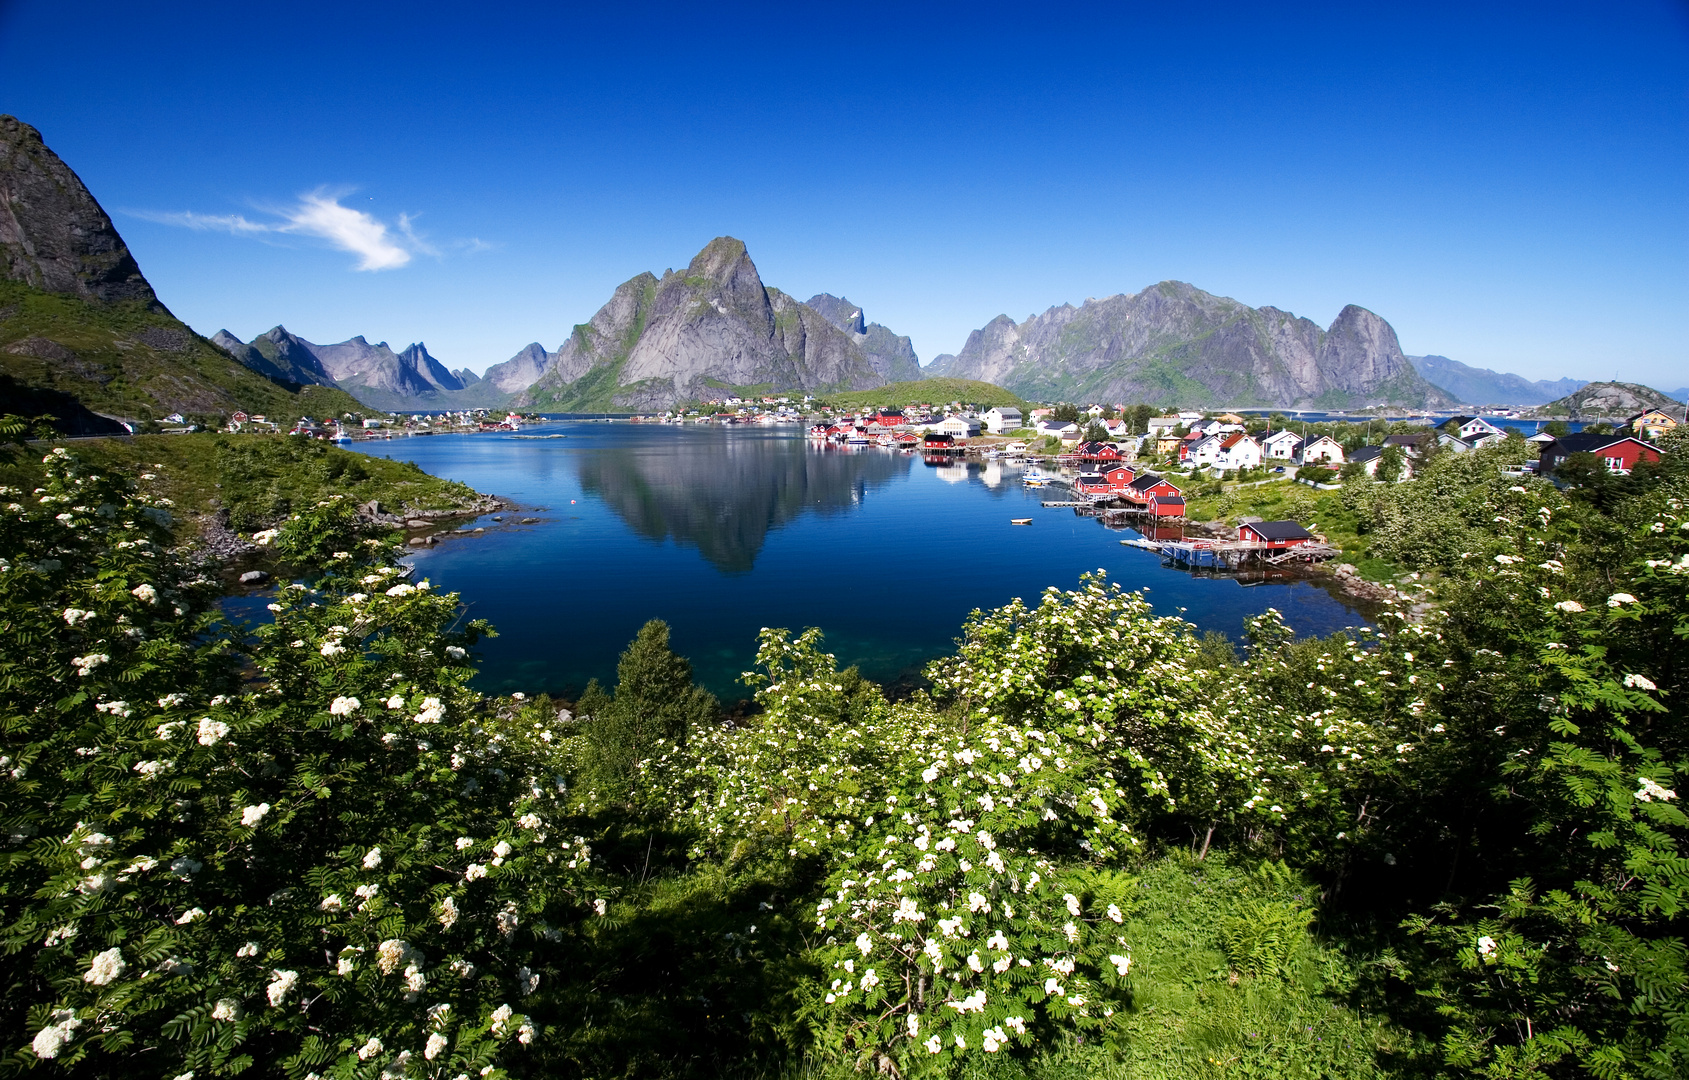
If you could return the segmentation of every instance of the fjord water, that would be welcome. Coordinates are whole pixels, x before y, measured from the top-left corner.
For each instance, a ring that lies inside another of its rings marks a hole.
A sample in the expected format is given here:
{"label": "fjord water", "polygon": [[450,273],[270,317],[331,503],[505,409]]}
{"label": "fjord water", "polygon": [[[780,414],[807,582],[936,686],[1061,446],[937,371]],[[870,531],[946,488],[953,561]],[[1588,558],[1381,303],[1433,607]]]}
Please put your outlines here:
{"label": "fjord water", "polygon": [[[1040,507],[1063,489],[1026,489],[1016,468],[987,463],[930,465],[920,457],[877,448],[849,449],[807,441],[799,428],[560,423],[532,430],[566,439],[523,439],[504,434],[446,435],[359,444],[365,452],[414,462],[424,469],[525,507],[470,537],[453,537],[414,556],[419,576],[463,595],[470,617],[491,620],[500,635],[480,645],[482,691],[577,694],[590,677],[613,682],[617,656],[647,619],[668,621],[675,651],[692,659],[698,679],[725,700],[746,696],[737,677],[753,664],[759,627],[822,628],[828,650],[881,683],[917,675],[924,662],[951,651],[969,612],[1021,598],[1033,605],[1046,587],[1075,588],[1082,573],[1102,569],[1128,589],[1147,588],[1155,609],[1237,637],[1246,617],[1276,606],[1302,634],[1323,634],[1367,621],[1353,603],[1308,581],[1285,580],[1244,587],[1229,578],[1196,578],[1161,566],[1156,555],[1119,544],[1134,532],[1110,530],[1067,509]],[[514,524],[524,516],[541,518],[539,525]],[[1031,526],[1010,525],[1015,517],[1032,517]]]}

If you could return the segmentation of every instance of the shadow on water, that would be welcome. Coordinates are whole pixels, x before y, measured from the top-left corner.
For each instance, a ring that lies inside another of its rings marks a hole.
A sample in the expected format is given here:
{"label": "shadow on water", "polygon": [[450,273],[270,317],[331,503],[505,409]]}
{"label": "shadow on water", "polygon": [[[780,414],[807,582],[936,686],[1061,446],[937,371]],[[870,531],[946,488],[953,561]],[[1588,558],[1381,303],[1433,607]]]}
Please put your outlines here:
{"label": "shadow on water", "polygon": [[612,445],[583,453],[577,469],[581,490],[599,498],[638,535],[653,541],[673,540],[696,548],[716,569],[729,574],[750,573],[769,533],[805,513],[831,516],[861,505],[867,493],[907,474],[911,459],[901,455],[853,452],[832,446],[814,447],[795,439],[743,437],[717,428],[687,439],[680,453],[670,444]]}

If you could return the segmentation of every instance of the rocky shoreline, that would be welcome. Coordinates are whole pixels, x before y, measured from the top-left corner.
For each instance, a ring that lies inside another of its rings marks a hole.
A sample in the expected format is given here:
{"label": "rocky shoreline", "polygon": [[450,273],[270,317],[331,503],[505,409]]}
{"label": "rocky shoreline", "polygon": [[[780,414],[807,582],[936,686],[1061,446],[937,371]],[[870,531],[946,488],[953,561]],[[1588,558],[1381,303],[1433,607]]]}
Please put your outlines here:
{"label": "rocky shoreline", "polygon": [[[401,513],[396,513],[383,506],[379,500],[371,500],[358,507],[359,516],[375,526],[406,531],[405,544],[410,547],[433,546],[445,536],[471,534],[485,530],[440,528],[443,523],[473,519],[485,515],[517,510],[516,504],[495,496],[480,495],[472,502],[456,508],[419,510],[400,507]],[[262,549],[231,528],[226,509],[194,518],[197,534],[186,546],[201,565],[207,568],[233,568],[259,555]],[[539,518],[522,518],[522,524],[536,523]]]}

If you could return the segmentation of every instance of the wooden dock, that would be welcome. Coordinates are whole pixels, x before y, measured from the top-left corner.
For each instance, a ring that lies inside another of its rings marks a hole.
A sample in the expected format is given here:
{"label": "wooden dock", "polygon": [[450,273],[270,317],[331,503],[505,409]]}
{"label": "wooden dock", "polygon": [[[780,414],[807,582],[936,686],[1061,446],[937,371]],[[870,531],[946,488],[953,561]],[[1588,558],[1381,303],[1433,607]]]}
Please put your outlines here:
{"label": "wooden dock", "polygon": [[1154,546],[1163,557],[1176,565],[1196,569],[1212,569],[1235,570],[1247,565],[1277,566],[1292,562],[1320,562],[1340,554],[1340,549],[1330,544],[1314,542],[1279,548],[1269,544],[1247,541],[1200,541],[1162,542]]}

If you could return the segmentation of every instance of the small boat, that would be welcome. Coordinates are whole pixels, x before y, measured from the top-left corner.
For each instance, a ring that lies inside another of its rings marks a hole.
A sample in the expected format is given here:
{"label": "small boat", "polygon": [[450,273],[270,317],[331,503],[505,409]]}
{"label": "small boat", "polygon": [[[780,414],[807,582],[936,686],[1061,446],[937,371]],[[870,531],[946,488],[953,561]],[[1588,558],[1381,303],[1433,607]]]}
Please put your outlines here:
{"label": "small boat", "polygon": [[1031,525],[1033,518],[1014,518],[1010,520],[1012,525]]}

